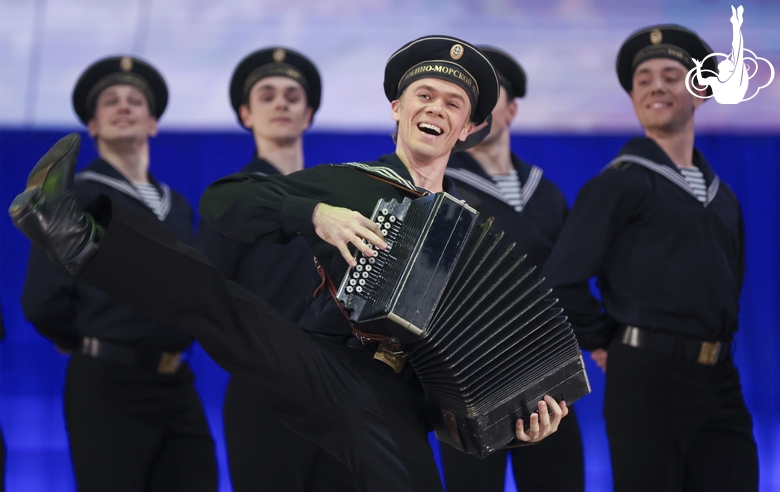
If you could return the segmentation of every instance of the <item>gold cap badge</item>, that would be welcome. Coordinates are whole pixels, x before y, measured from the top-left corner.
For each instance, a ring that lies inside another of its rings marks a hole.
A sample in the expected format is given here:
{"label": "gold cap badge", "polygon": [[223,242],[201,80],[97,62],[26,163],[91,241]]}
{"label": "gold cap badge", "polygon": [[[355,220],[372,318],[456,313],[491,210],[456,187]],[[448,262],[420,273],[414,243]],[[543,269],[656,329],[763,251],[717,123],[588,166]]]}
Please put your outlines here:
{"label": "gold cap badge", "polygon": [[128,72],[132,70],[133,66],[133,59],[129,57],[125,56],[120,59],[120,69],[125,72]]}
{"label": "gold cap badge", "polygon": [[279,48],[275,49],[272,56],[274,61],[278,63],[280,63],[284,61],[286,57],[286,50],[282,48]]}
{"label": "gold cap badge", "polygon": [[662,42],[663,38],[661,31],[657,29],[653,29],[650,34],[650,40],[652,44],[658,44]]}
{"label": "gold cap badge", "polygon": [[463,55],[464,53],[464,49],[462,45],[460,44],[454,44],[451,49],[450,51],[450,55],[452,59],[456,60],[460,59]]}

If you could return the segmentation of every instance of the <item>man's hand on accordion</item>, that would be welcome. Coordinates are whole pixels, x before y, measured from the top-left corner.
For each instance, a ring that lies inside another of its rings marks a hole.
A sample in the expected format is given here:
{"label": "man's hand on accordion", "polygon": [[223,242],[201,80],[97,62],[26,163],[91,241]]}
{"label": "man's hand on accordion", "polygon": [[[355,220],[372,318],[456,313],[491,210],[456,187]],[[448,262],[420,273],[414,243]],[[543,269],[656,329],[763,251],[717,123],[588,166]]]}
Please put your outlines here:
{"label": "man's hand on accordion", "polygon": [[317,235],[323,240],[337,248],[351,268],[357,264],[348,247],[350,243],[367,256],[373,256],[375,253],[365,241],[381,249],[386,249],[387,245],[383,238],[384,237],[378,225],[358,212],[345,208],[331,206],[321,202],[315,207],[312,217],[312,224]]}
{"label": "man's hand on accordion", "polygon": [[516,423],[516,436],[518,440],[525,442],[532,443],[540,441],[546,437],[557,431],[559,425],[562,418],[568,414],[568,408],[564,400],[558,404],[555,399],[548,395],[538,403],[538,413],[534,413],[530,417],[529,429],[526,432],[523,420],[519,419]]}

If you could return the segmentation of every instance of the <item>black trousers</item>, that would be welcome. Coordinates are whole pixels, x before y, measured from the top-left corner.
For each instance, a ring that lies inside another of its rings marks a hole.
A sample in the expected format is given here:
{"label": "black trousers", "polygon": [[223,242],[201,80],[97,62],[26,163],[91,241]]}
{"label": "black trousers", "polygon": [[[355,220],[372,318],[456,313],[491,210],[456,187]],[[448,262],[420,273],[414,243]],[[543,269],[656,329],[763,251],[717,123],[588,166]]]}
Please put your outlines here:
{"label": "black trousers", "polygon": [[88,208],[107,229],[98,252],[81,275],[81,280],[96,286],[115,298],[153,317],[165,320],[187,331],[197,339],[209,355],[227,371],[255,385],[285,425],[335,456],[351,470],[358,491],[441,491],[442,487],[427,437],[429,427],[421,392],[404,381],[387,366],[373,359],[371,353],[314,339],[267,304],[237,285],[228,281],[196,250],[178,243],[157,221],[101,197]]}
{"label": "black trousers", "polygon": [[260,393],[254,384],[239,377],[232,377],[228,384],[223,405],[223,419],[231,482],[234,492],[255,492],[259,490],[270,492],[347,492],[355,489],[351,473],[345,465],[316,445],[286,427]]}
{"label": "black trousers", "polygon": [[481,459],[458,451],[442,443],[441,450],[446,488],[447,492],[503,492],[505,488],[505,477],[507,462],[507,454],[511,455],[513,473],[517,487],[520,492],[550,491],[561,492],[582,492],[584,488],[584,463],[581,437],[577,417],[572,405],[567,416],[562,420],[556,433],[535,444],[497,452],[485,459]]}
{"label": "black trousers", "polygon": [[609,440],[615,490],[619,492],[666,491],[718,491],[729,492],[756,491],[758,487],[758,468],[757,451],[752,432],[752,419],[745,405],[737,370],[730,360],[711,366],[704,366],[692,361],[677,359],[648,350],[631,347],[614,340],[610,347],[606,381],[604,409]]}
{"label": "black trousers", "polygon": [[214,445],[200,400],[193,385],[193,375],[186,364],[174,375],[161,375],[148,370],[77,354],[71,357],[67,369],[64,398],[64,412],[76,482],[80,492],[204,491],[213,492],[217,490],[217,469]]}

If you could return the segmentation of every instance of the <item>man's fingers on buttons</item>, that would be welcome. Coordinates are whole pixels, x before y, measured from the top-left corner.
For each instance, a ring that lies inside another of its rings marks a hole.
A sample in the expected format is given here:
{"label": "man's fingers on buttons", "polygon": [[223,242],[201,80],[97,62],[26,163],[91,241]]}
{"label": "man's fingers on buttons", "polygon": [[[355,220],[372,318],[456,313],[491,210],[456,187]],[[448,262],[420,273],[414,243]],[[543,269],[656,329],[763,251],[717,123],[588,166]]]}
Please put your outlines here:
{"label": "man's fingers on buttons", "polygon": [[358,247],[364,256],[370,257],[375,255],[376,254],[369,244],[359,239],[358,243]]}
{"label": "man's fingers on buttons", "polygon": [[338,249],[350,267],[353,267],[357,265],[357,263],[350,253],[348,248],[345,246],[341,248]]}

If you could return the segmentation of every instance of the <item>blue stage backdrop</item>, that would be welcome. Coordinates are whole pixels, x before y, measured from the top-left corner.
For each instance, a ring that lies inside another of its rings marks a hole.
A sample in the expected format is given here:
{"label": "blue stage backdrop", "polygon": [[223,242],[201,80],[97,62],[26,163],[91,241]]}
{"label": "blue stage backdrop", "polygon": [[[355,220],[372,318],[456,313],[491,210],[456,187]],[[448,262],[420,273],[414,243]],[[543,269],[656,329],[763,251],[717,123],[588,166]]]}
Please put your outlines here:
{"label": "blue stage backdrop", "polygon": [[[755,419],[755,433],[761,455],[761,491],[780,490],[780,357],[776,357],[780,349],[780,263],[777,256],[780,251],[780,205],[775,191],[780,188],[780,136],[708,135],[697,138],[697,144],[723,179],[733,188],[742,203],[747,235],[747,271],[742,300],[741,324],[736,355],[747,400]],[[2,301],[7,337],[0,349],[0,419],[8,446],[7,475],[8,491],[75,491],[68,454],[61,407],[61,396],[66,360],[24,320],[18,303],[24,279],[29,243],[13,227],[5,212],[0,215]],[[252,156],[253,144],[247,133],[164,132],[152,142],[152,170],[156,176],[182,192],[195,207],[203,190],[211,181],[239,169]],[[572,203],[579,188],[614,156],[630,135],[589,136],[535,135],[513,137],[513,146],[524,159],[541,166]],[[0,204],[5,211],[15,195],[23,189],[26,175],[41,155],[67,131],[0,129]],[[592,363],[588,367],[594,393],[577,403],[586,450],[587,491],[611,490],[610,469],[602,416],[603,375]],[[305,149],[307,164],[372,159],[393,149],[389,135],[330,133],[317,132],[306,135]],[[221,466],[221,491],[230,490],[225,465],[220,406],[227,376],[196,346],[189,354],[217,443]],[[85,165],[96,153],[88,137],[84,135],[81,164]],[[515,490],[510,478],[506,490]]]}

